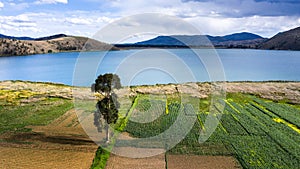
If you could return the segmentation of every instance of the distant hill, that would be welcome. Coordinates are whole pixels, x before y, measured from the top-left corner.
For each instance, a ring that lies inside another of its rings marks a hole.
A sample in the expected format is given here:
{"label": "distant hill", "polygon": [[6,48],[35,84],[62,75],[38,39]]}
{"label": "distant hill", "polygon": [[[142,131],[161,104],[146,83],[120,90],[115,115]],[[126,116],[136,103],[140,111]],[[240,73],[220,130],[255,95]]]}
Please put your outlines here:
{"label": "distant hill", "polygon": [[34,39],[34,40],[39,41],[46,40],[50,40],[59,38],[68,37],[67,35],[63,34],[57,34],[55,35],[44,37]]}
{"label": "distant hill", "polygon": [[10,39],[23,40],[36,40],[34,38],[28,37],[19,37],[9,36],[1,34],[0,33],[0,38],[5,39]]}
{"label": "distant hill", "polygon": [[4,39],[8,39],[23,40],[34,40],[38,41],[45,40],[49,40],[63,37],[67,37],[67,35],[63,34],[59,34],[50,36],[37,38],[25,37],[21,37],[9,36],[1,34],[0,33],[0,38]]}
{"label": "distant hill", "polygon": [[300,50],[300,27],[287,31],[279,33],[265,42],[260,45],[260,48],[262,49],[266,49],[285,50]]}
{"label": "distant hill", "polygon": [[207,37],[212,41],[222,42],[229,41],[238,41],[251,40],[260,39],[264,38],[260,36],[255,34],[246,32],[241,32],[243,33],[235,33],[230,35],[222,36],[214,36],[216,37],[211,36]]}
{"label": "distant hill", "polygon": [[115,46],[95,40],[84,37],[69,36],[62,34],[55,35],[41,38],[31,38],[25,37],[31,40],[20,40],[15,37],[11,38],[3,35],[4,38],[0,38],[0,56],[7,56],[28,55],[35,54],[52,53],[68,51],[85,51],[108,50],[118,50]]}
{"label": "distant hill", "polygon": [[220,36],[200,35],[183,35],[163,36],[159,36],[155,38],[149,40],[136,43],[133,45],[148,46],[179,46],[177,47],[184,46],[193,46],[197,47],[206,46],[227,47],[240,47],[255,48],[262,42],[266,41],[266,39],[258,35],[250,33],[244,32],[224,36]]}

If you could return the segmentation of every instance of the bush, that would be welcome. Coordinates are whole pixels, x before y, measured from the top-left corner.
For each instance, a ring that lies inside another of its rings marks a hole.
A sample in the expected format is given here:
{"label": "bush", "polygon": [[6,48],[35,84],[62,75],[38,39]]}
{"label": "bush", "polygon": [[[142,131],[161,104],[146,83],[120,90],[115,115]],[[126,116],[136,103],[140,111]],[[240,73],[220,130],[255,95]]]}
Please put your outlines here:
{"label": "bush", "polygon": [[96,152],[96,153],[95,157],[91,166],[91,169],[105,169],[107,161],[110,155],[110,152],[106,150],[101,147],[99,147]]}

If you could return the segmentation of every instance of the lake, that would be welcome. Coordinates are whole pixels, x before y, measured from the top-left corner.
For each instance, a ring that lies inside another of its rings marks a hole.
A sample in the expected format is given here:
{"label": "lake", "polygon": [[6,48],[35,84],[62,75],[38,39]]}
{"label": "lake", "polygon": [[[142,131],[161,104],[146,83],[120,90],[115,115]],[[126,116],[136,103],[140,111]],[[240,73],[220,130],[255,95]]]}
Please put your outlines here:
{"label": "lake", "polygon": [[300,51],[294,51],[257,50],[243,49],[178,49],[137,49],[132,50],[89,52],[73,52],[46,54],[26,56],[0,57],[0,80],[18,80],[41,81],[53,82],[79,86],[90,86],[98,75],[109,72],[116,73],[120,76],[123,85],[134,85],[189,82],[194,81],[265,81],[273,80],[296,81],[300,81]]}

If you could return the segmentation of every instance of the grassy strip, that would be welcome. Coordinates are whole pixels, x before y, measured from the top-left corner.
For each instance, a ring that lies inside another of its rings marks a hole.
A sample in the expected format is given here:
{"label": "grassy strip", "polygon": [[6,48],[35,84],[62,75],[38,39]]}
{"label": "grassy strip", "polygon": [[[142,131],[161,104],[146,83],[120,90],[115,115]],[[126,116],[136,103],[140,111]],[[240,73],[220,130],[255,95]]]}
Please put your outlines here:
{"label": "grassy strip", "polygon": [[110,155],[110,152],[104,149],[100,146],[99,146],[96,152],[96,154],[94,158],[93,162],[91,166],[91,169],[105,169],[107,161]]}
{"label": "grassy strip", "polygon": [[116,130],[120,132],[124,131],[125,128],[129,119],[129,118],[131,115],[133,111],[136,107],[138,105],[138,101],[140,96],[138,94],[133,100],[132,105],[128,111],[128,112],[125,116],[124,118],[119,119],[115,127],[115,131]]}

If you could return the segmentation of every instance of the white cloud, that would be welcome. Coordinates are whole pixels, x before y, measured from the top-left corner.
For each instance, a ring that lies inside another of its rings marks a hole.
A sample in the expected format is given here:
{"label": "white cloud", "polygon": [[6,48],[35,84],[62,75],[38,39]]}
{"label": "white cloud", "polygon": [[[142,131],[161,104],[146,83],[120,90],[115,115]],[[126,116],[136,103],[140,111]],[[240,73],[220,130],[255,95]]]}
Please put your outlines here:
{"label": "white cloud", "polygon": [[10,35],[17,36],[27,36],[27,33],[33,34],[40,31],[39,30],[37,23],[31,18],[39,15],[30,14],[32,13],[28,13],[26,14],[22,14],[14,16],[0,16],[0,29],[1,29],[3,33]]}
{"label": "white cloud", "polygon": [[24,22],[24,23],[12,21],[7,21],[3,22],[2,18],[0,18],[0,28],[2,33],[7,35],[18,36],[27,36],[30,31],[30,34],[35,34],[40,31],[36,24],[37,23],[31,22]]}
{"label": "white cloud", "polygon": [[34,3],[36,4],[55,4],[60,3],[67,4],[68,2],[68,0],[39,0]]}
{"label": "white cloud", "polygon": [[[288,6],[279,6],[283,4],[276,4],[264,2],[262,3],[257,3],[253,0],[245,1],[235,0],[220,2],[222,1],[206,1],[206,0],[182,2],[182,0],[151,0],[151,2],[147,1],[125,0],[120,1],[118,0],[106,0],[107,4],[106,9],[116,11],[114,15],[121,17],[144,13],[162,13],[168,15],[176,16],[195,25],[199,30],[205,34],[218,35],[223,35],[236,32],[247,31],[259,34],[266,37],[272,36],[278,32],[287,30],[299,26],[299,22],[297,22],[300,17],[295,17],[298,15],[288,16],[289,12],[286,12],[286,8],[290,8],[294,10],[294,8],[290,7],[292,4]],[[126,25],[134,24],[127,22]]]}
{"label": "white cloud", "polygon": [[29,7],[30,6],[29,3],[24,2],[26,3],[14,3],[13,1],[8,4],[10,9],[10,10],[15,11],[20,11],[25,9]]}
{"label": "white cloud", "polygon": [[0,0],[0,8],[3,8],[4,6],[4,5]]}
{"label": "white cloud", "polygon": [[0,16],[0,29],[2,34],[17,36],[21,36],[40,37],[61,33],[72,35],[85,36],[91,37],[92,35],[104,26],[107,22],[103,21],[109,21],[109,18],[104,18],[102,13],[93,13],[91,16],[91,12],[83,12],[75,11],[73,12],[69,12],[39,13],[26,13],[14,16]]}
{"label": "white cloud", "polygon": [[92,21],[91,19],[83,18],[66,18],[65,21],[72,24],[79,25],[89,25],[93,22]]}
{"label": "white cloud", "polygon": [[23,24],[32,23],[32,22],[29,18],[27,14],[20,14],[22,15],[12,16],[0,16],[0,22],[4,24],[9,23],[19,23],[21,27],[22,25]]}
{"label": "white cloud", "polygon": [[132,38],[137,39],[144,38],[143,36],[155,35],[184,34],[201,34],[198,30],[190,24],[183,20],[179,18],[161,14],[151,14],[148,13],[144,14],[134,15],[116,20],[116,22],[111,23],[107,25],[96,34],[93,38],[102,41],[112,43],[121,43],[125,42],[132,41]]}
{"label": "white cloud", "polygon": [[114,21],[114,20],[115,19],[111,18],[105,16],[102,16],[98,17],[96,21],[102,23],[100,22],[105,23],[110,23]]}

